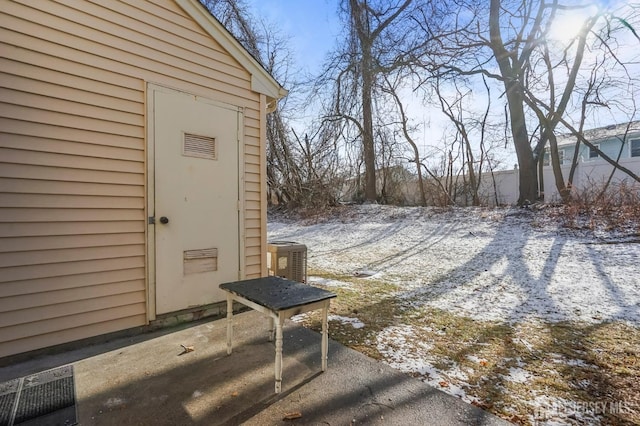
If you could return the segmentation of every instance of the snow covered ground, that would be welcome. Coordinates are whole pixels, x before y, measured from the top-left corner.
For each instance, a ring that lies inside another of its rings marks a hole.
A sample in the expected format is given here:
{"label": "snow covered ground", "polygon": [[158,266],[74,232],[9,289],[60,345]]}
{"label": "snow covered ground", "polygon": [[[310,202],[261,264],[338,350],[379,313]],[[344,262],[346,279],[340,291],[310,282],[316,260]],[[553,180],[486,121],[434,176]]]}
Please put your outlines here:
{"label": "snow covered ground", "polygon": [[268,240],[285,240],[303,243],[308,247],[308,263],[310,268],[343,274],[356,274],[361,271],[374,272],[372,278],[385,280],[401,286],[402,290],[398,296],[481,320],[519,321],[525,319],[538,319],[544,321],[577,320],[591,323],[612,320],[621,320],[640,327],[640,245],[636,236],[627,237],[604,232],[596,233],[561,228],[535,212],[519,209],[498,210],[458,209],[442,212],[426,209],[370,205],[353,207],[352,215],[315,224],[269,221]]}
{"label": "snow covered ground", "polygon": [[[569,229],[558,226],[546,213],[519,209],[457,209],[445,210],[368,205],[350,207],[340,214],[317,222],[271,218],[268,227],[268,240],[294,241],[308,245],[308,268],[339,275],[361,276],[394,284],[399,288],[394,297],[415,308],[433,307],[473,319],[514,324],[523,322],[546,323],[569,321],[590,324],[621,321],[634,327],[640,327],[640,243],[636,229],[616,233]],[[430,344],[415,336],[421,331],[410,325],[394,325],[381,331],[373,344],[386,363],[402,371],[422,376],[430,384],[471,403],[477,402],[468,393],[467,374],[474,373],[467,367],[452,365],[445,370],[434,368]],[[499,380],[527,385],[533,375],[520,360],[502,360],[511,363]],[[567,401],[533,392],[529,407],[538,413],[551,407],[567,406]],[[309,282],[327,287],[350,287],[351,283],[311,276]],[[357,328],[367,327],[359,318],[334,316],[330,319]],[[530,416],[528,422],[540,424],[565,424],[568,418],[561,413],[541,422]],[[572,413],[578,421],[598,422],[597,417]],[[479,368],[487,364],[487,360],[470,356],[469,360]]]}

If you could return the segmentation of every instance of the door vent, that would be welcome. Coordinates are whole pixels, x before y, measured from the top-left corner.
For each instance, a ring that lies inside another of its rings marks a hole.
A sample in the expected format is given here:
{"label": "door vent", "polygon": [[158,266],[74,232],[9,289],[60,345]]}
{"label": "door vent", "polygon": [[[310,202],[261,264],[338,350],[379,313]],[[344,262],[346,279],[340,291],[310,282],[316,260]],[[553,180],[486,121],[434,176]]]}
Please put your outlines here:
{"label": "door vent", "polygon": [[186,156],[217,160],[216,138],[199,135],[184,133],[183,148],[183,155]]}
{"label": "door vent", "polygon": [[216,248],[210,248],[208,249],[188,250],[184,252],[183,262],[184,270],[184,275],[187,275],[212,271],[217,271],[218,249]]}

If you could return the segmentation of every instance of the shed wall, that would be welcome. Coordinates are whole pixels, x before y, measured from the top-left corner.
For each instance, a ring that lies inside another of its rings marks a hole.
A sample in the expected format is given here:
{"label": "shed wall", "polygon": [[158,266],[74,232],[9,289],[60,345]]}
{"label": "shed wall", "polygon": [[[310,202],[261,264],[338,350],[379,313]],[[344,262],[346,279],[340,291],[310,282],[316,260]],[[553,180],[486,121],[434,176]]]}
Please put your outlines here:
{"label": "shed wall", "polygon": [[146,150],[146,82],[152,82],[244,108],[245,215],[246,277],[257,277],[262,271],[263,223],[261,157],[261,96],[251,90],[251,76],[172,0],[137,1],[19,0],[0,2],[0,214],[0,357],[145,324],[147,320],[146,261]]}

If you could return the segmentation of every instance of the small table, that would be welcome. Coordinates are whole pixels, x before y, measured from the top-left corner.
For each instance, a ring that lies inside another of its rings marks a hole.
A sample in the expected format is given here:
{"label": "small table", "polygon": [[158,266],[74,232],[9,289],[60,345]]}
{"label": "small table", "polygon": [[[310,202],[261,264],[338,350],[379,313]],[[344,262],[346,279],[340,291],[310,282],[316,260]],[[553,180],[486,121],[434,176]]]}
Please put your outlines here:
{"label": "small table", "polygon": [[321,351],[322,371],[326,371],[327,365],[328,343],[328,310],[331,299],[336,297],[336,293],[279,277],[270,276],[261,278],[245,280],[220,284],[220,289],[227,291],[227,355],[232,353],[232,335],[233,299],[253,309],[269,316],[270,320],[270,331],[269,340],[273,341],[275,324],[275,344],[276,348],[275,365],[275,392],[280,394],[282,379],[282,352],[284,320],[298,314],[322,308],[322,328]]}

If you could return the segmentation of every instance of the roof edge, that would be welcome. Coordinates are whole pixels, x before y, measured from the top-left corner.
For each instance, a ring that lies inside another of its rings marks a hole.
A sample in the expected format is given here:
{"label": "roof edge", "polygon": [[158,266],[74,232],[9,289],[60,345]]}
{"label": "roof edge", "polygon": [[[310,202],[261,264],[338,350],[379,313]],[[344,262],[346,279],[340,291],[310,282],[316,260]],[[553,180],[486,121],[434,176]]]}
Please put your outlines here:
{"label": "roof edge", "polygon": [[[584,137],[589,139],[593,143],[598,143],[602,141],[624,135],[633,136],[640,133],[640,120],[625,122],[587,129],[581,132]],[[557,135],[558,145],[560,147],[572,146],[576,144],[576,138],[574,134],[570,133],[566,133]]]}
{"label": "roof edge", "polygon": [[269,98],[276,101],[287,95],[288,91],[282,87],[268,71],[251,55],[246,50],[228,30],[216,19],[211,14],[199,0],[174,0],[178,5],[190,16],[236,60],[251,74],[251,89],[258,93],[264,94]]}

